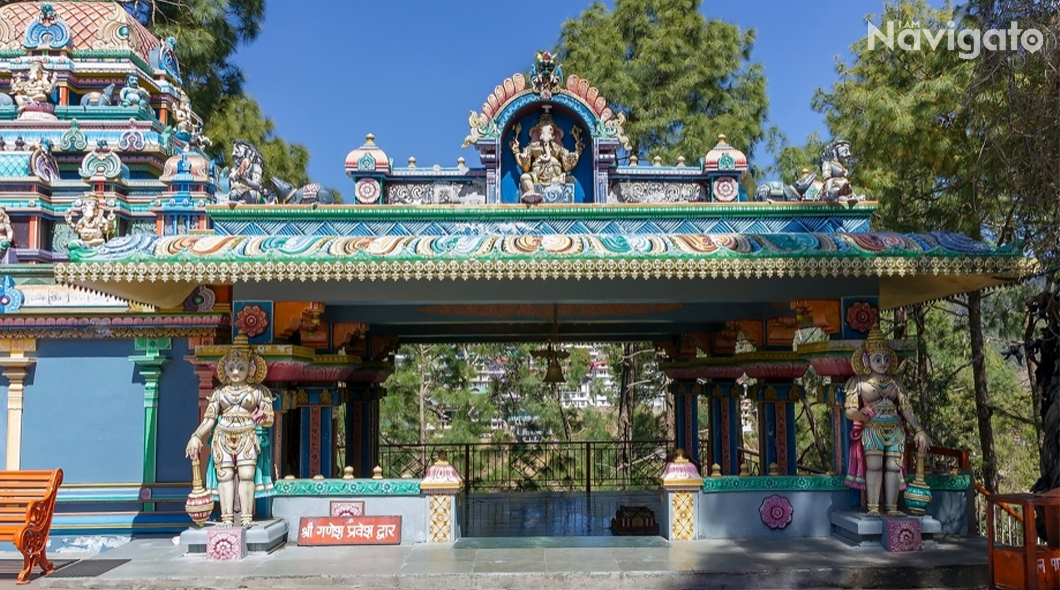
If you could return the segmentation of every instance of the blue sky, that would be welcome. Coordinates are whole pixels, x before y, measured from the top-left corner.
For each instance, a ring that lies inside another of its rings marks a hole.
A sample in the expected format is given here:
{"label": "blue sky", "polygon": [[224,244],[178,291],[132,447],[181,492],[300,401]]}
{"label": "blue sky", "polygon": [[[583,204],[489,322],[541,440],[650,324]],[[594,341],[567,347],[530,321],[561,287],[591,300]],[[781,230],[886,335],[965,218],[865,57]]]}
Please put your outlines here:
{"label": "blue sky", "polygon": [[[365,133],[374,133],[377,143],[399,166],[415,155],[419,166],[454,165],[458,157],[465,157],[469,165],[479,164],[475,149],[461,150],[470,109],[478,110],[489,92],[508,75],[528,69],[538,49],[551,49],[556,44],[563,21],[578,16],[590,3],[580,0],[538,0],[531,2],[464,0],[394,0],[371,2],[360,0],[270,0],[262,35],[251,45],[240,49],[236,60],[247,76],[246,90],[257,99],[283,138],[306,145],[311,153],[309,172],[313,181],[336,187],[348,198],[353,188],[342,167],[346,153],[364,142]],[[706,0],[700,10],[706,15],[758,31],[752,59],[764,65],[768,86],[770,123],[779,127],[793,143],[799,143],[813,130],[826,134],[822,117],[809,106],[816,89],[834,84],[836,58],[848,59],[850,45],[866,35],[865,15],[881,13],[884,0],[750,0],[723,2]],[[769,163],[763,148],[757,158],[760,165]]]}

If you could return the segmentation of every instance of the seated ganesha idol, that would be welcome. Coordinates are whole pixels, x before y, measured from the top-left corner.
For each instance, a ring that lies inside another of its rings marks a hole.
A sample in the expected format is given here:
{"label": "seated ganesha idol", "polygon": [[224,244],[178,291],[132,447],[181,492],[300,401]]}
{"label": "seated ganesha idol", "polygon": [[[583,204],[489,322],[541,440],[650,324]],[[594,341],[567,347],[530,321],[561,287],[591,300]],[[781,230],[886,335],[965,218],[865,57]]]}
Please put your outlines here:
{"label": "seated ganesha idol", "polygon": [[880,516],[880,496],[882,490],[884,505],[888,516],[903,516],[897,507],[899,490],[905,488],[902,466],[906,439],[906,428],[911,429],[919,452],[925,453],[930,445],[930,440],[912,410],[909,399],[901,382],[893,376],[897,369],[895,354],[885,341],[878,327],[873,327],[865,341],[852,355],[851,363],[856,376],[850,379],[845,387],[846,400],[845,404],[846,416],[854,422],[851,434],[852,440],[845,484],[850,487],[866,490],[867,511],[870,516]]}
{"label": "seated ganesha idol", "polygon": [[[575,127],[570,131],[575,140],[575,147],[572,151],[564,147],[562,143],[563,132],[554,123],[550,115],[545,113],[537,124],[529,132],[530,142],[521,150],[517,140],[521,126],[516,125],[510,147],[517,164],[523,172],[520,177],[521,192],[524,202],[536,202],[541,201],[537,186],[546,190],[555,185],[564,185],[567,181],[567,173],[574,169],[584,148],[579,128]],[[538,197],[532,200],[526,197]]]}
{"label": "seated ganesha idol", "polygon": [[265,429],[273,424],[274,416],[272,395],[261,383],[267,373],[267,367],[262,357],[250,351],[246,335],[238,334],[232,347],[218,362],[217,375],[223,386],[215,390],[210,396],[203,421],[192,435],[186,447],[186,454],[190,458],[199,454],[204,438],[211,434],[211,456],[207,469],[207,488],[215,493],[220,502],[221,524],[228,527],[234,524],[235,502],[238,495],[241,516],[240,526],[252,525],[255,496],[270,496],[272,485],[270,451],[268,447],[269,436]]}

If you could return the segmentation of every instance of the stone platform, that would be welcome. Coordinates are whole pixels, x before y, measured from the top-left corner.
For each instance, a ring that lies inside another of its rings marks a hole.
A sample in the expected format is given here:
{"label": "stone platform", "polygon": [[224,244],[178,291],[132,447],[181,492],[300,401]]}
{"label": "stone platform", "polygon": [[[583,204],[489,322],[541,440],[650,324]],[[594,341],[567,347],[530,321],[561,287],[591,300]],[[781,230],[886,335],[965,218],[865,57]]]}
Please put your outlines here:
{"label": "stone platform", "polygon": [[423,544],[395,546],[303,547],[292,545],[270,554],[252,554],[240,561],[208,561],[204,555],[190,555],[167,539],[142,539],[89,559],[129,561],[94,577],[35,576],[31,587],[119,589],[326,588],[464,590],[494,588],[538,590],[691,590],[807,588],[935,588],[966,589],[987,587],[987,550],[983,538],[957,538],[940,541],[936,550],[911,553],[865,552],[832,538],[725,541],[718,540],[671,542],[659,537],[526,537],[518,538],[466,538],[452,544]]}
{"label": "stone platform", "polygon": [[872,517],[861,511],[834,511],[830,517],[833,537],[860,549],[869,550],[885,550],[885,527],[892,522],[897,523],[904,521],[918,521],[922,540],[922,548],[926,550],[937,548],[936,536],[941,533],[942,527],[939,521],[929,516],[881,517]]}
{"label": "stone platform", "polygon": [[[286,521],[282,519],[268,519],[254,522],[252,526],[246,529],[246,541],[247,551],[252,554],[267,554],[284,546],[288,540],[288,526]],[[187,529],[179,535],[179,545],[189,554],[207,554],[207,534],[210,529],[219,526],[208,523],[206,527],[201,528]]]}

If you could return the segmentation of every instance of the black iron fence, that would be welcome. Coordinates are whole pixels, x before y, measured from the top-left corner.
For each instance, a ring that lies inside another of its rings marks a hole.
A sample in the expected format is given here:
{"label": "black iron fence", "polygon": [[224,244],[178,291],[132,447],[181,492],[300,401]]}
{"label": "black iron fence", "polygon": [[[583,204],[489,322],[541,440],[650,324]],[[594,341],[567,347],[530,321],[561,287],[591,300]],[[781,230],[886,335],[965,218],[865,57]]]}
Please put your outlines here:
{"label": "black iron fence", "polygon": [[499,492],[508,491],[543,492],[566,491],[608,491],[656,489],[668,456],[672,456],[673,441],[655,440],[651,441],[607,441],[567,442],[446,444],[410,445],[380,445],[380,456],[383,478],[423,478],[428,468],[443,452],[465,479],[465,492]]}

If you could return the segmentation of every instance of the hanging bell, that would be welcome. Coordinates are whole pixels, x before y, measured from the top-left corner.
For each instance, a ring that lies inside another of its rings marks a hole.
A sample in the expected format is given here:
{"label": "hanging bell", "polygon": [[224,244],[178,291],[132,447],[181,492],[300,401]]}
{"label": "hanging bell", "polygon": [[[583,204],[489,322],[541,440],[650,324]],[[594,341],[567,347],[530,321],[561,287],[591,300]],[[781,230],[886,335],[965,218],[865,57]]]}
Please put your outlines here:
{"label": "hanging bell", "polygon": [[565,383],[566,381],[562,371],[562,368],[555,356],[549,359],[547,367],[546,373],[543,379],[543,383]]}

